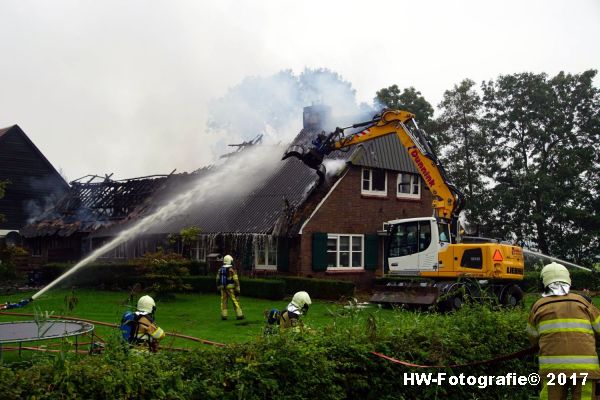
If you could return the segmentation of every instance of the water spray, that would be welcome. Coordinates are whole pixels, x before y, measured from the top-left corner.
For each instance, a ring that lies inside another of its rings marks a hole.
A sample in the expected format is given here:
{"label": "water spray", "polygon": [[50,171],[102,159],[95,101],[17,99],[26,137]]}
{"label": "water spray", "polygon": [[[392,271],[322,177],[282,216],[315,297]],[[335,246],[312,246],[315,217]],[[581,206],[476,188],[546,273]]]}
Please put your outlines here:
{"label": "water spray", "polygon": [[[224,195],[230,197],[244,195],[260,181],[266,178],[276,170],[275,166],[279,163],[279,151],[265,151],[264,147],[256,146],[227,159],[225,163],[213,169],[211,173],[202,177],[186,191],[175,196],[153,213],[144,217],[132,226],[118,234],[115,238],[94,251],[70,269],[36,293],[20,307],[37,298],[83,267],[122,244],[146,231],[155,224],[166,221],[175,215],[181,214],[194,205],[207,200],[213,202],[218,200],[218,196]],[[223,188],[226,184],[226,190],[216,191],[213,188]]]}
{"label": "water spray", "polygon": [[590,272],[595,272],[592,269],[585,267],[554,257],[546,255],[542,253],[531,251],[532,250],[523,249],[523,253],[532,256],[543,258],[552,261],[558,262],[564,265],[576,268]]}

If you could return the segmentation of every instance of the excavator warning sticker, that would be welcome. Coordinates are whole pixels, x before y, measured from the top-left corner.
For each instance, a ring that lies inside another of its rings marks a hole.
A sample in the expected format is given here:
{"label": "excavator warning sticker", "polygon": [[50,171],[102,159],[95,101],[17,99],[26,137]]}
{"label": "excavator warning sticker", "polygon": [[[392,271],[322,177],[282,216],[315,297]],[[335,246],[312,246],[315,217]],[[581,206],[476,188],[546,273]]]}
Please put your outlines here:
{"label": "excavator warning sticker", "polygon": [[496,249],[494,254],[493,257],[493,261],[498,262],[499,262],[503,261],[503,257],[499,249]]}

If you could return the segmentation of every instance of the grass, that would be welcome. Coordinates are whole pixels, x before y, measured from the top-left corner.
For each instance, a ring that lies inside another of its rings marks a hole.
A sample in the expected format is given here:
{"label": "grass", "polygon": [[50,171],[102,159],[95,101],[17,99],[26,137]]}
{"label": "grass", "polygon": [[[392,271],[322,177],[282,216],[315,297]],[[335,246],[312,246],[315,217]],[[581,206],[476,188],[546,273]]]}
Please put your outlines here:
{"label": "grass", "polygon": [[[240,300],[246,319],[238,322],[230,305],[230,320],[222,321],[220,317],[220,295],[216,294],[177,294],[173,299],[157,301],[156,322],[166,331],[227,344],[247,342],[261,336],[264,328],[264,312],[274,307],[284,309],[289,301],[272,301],[241,296]],[[57,289],[50,291],[25,307],[8,311],[18,313],[46,313],[109,323],[118,324],[124,311],[135,303],[140,295],[135,295],[134,302],[130,304],[130,293],[82,289],[74,291]],[[374,312],[381,318],[397,321],[403,321],[401,314],[408,312],[400,310],[382,309],[373,306],[368,313],[348,311],[344,308],[344,304],[315,300],[304,320],[309,327],[319,330],[334,324],[338,327],[357,323],[357,319],[364,318]],[[207,345],[180,338],[168,337],[161,343],[161,347],[190,348],[201,347]],[[114,328],[96,325],[94,333],[105,341],[119,337],[119,331]],[[0,315],[0,323],[21,320],[33,320],[33,316]],[[25,292],[3,297],[0,302],[14,302],[34,294]],[[539,295],[527,294],[525,300],[525,310],[529,310]],[[73,309],[69,310],[69,298],[76,299]],[[12,354],[5,353],[5,361],[10,361]],[[48,344],[48,342],[26,343],[24,345]],[[525,324],[527,313],[523,312],[523,326]],[[600,299],[594,297],[594,302],[598,307]],[[407,319],[418,317],[407,315]]]}
{"label": "grass", "polygon": [[[264,311],[275,307],[283,310],[290,301],[272,301],[261,299],[240,297],[240,303],[247,319],[237,321],[230,304],[228,320],[224,321],[220,319],[220,294],[178,294],[172,299],[157,302],[156,323],[166,331],[227,344],[250,341],[261,335],[265,326]],[[25,307],[8,311],[18,313],[44,313],[118,324],[124,311],[134,305],[140,295],[135,296],[134,303],[129,304],[129,293],[92,290],[85,289],[72,292],[68,290],[51,290]],[[314,300],[308,315],[304,317],[305,323],[312,328],[318,329],[332,324],[334,320],[339,324],[352,323],[341,315],[344,311],[343,304]],[[191,348],[206,345],[181,338],[167,337],[160,346]],[[104,340],[118,335],[118,329],[96,325],[94,333]],[[0,302],[14,302],[30,296],[34,293],[25,292],[4,297]],[[0,315],[0,322],[7,322],[19,320],[33,320],[33,316]],[[76,298],[77,302],[72,310],[69,310],[68,298]],[[384,314],[394,311],[374,308]]]}

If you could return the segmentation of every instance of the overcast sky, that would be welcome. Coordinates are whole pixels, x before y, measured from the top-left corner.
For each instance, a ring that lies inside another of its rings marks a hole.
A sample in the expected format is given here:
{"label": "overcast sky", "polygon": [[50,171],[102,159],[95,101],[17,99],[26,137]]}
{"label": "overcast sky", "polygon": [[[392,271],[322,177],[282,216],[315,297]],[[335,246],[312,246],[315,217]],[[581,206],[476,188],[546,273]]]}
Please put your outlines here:
{"label": "overcast sky", "polygon": [[400,1],[238,1],[62,0],[46,1],[0,0],[0,71],[2,95],[0,99],[0,128],[18,124],[58,170],[62,169],[69,180],[88,174],[115,173],[114,179],[193,170],[213,160],[218,144],[228,139],[206,129],[209,105],[248,76],[269,76],[287,68],[299,75],[305,68],[329,68],[353,84],[358,102],[371,102],[377,90],[396,83],[400,88],[415,86],[435,107],[445,91],[466,77],[478,82],[517,72],[545,72],[552,75],[562,70],[573,73],[600,68],[600,0],[541,1]]}

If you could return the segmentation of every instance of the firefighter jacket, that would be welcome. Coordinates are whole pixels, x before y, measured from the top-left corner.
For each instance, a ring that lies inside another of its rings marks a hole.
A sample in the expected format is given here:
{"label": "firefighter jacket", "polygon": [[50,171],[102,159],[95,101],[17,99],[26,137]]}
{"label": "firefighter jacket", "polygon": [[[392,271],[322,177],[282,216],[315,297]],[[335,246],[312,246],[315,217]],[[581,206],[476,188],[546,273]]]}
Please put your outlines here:
{"label": "firefighter jacket", "polygon": [[539,366],[541,374],[552,372],[558,373],[589,372],[589,379],[600,379],[600,367],[596,347],[596,340],[600,338],[600,311],[581,295],[570,293],[562,296],[551,296],[540,299],[532,306],[527,327],[528,335],[532,344],[539,344]]}
{"label": "firefighter jacket", "polygon": [[227,289],[231,289],[235,288],[239,293],[240,289],[240,286],[238,277],[237,272],[232,266],[228,265],[223,265],[219,270],[217,274],[216,281],[217,287],[220,289],[226,288]]}
{"label": "firefighter jacket", "polygon": [[155,349],[154,348],[153,344],[157,344],[159,340],[163,339],[165,336],[165,331],[155,324],[151,316],[147,315],[141,315],[138,320],[138,327],[136,335],[136,343],[147,343],[151,349]]}

